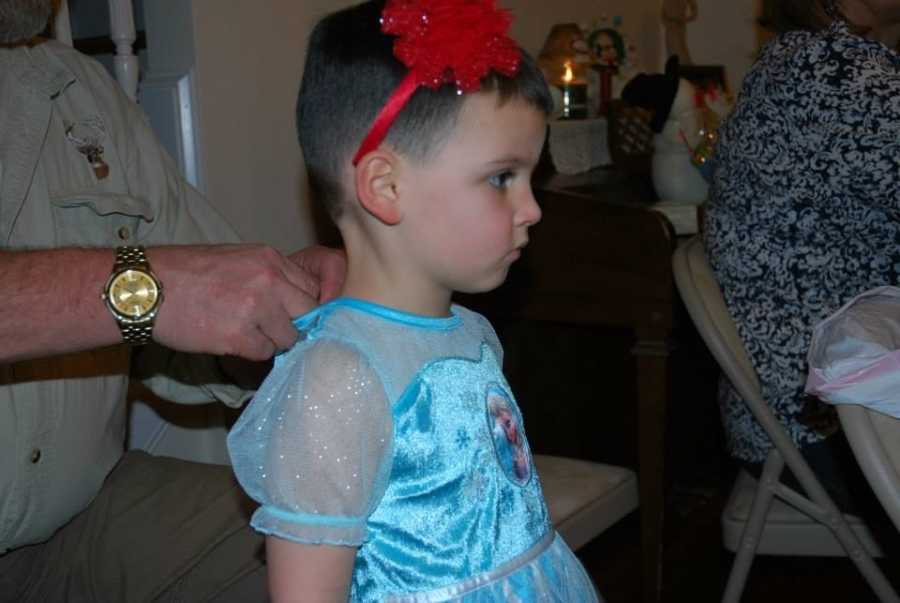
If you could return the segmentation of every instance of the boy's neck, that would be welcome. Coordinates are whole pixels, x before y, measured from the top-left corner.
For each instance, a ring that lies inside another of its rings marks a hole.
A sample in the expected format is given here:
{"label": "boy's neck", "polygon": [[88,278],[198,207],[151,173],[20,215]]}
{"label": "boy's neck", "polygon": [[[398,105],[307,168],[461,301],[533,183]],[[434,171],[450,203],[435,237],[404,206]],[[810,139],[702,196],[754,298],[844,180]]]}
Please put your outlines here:
{"label": "boy's neck", "polygon": [[353,288],[348,281],[348,286],[344,287],[343,296],[366,301],[418,316],[441,318],[451,316],[450,308],[451,304],[448,296],[443,300],[435,300],[413,299],[408,296],[400,296],[381,291],[373,291],[367,288]]}
{"label": "boy's neck", "polygon": [[450,315],[451,293],[441,295],[434,292],[418,291],[412,291],[408,288],[395,287],[392,283],[386,281],[374,282],[370,279],[353,279],[353,268],[348,267],[348,273],[342,293],[343,296],[364,300],[415,315],[434,317],[446,317]]}
{"label": "boy's neck", "polygon": [[371,246],[355,244],[345,238],[348,258],[348,268],[342,295],[372,302],[398,310],[422,316],[445,317],[450,315],[452,291],[435,285],[432,281],[423,282],[410,273],[405,267],[391,261],[389,254],[375,250]]}

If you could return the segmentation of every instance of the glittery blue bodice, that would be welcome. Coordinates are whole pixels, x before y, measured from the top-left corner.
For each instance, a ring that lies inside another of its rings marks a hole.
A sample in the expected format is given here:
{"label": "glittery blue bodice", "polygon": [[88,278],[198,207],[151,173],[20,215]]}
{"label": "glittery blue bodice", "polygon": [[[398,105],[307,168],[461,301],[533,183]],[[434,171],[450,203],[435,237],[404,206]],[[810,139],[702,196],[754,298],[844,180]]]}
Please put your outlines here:
{"label": "glittery blue bodice", "polygon": [[577,559],[553,531],[523,428],[522,417],[501,371],[502,352],[491,326],[480,316],[456,305],[447,319],[416,316],[343,297],[296,321],[304,341],[276,360],[276,366],[227,438],[237,476],[249,495],[261,503],[251,522],[257,530],[299,542],[358,546],[351,601],[503,601],[514,595],[524,600],[595,601],[595,594]]}

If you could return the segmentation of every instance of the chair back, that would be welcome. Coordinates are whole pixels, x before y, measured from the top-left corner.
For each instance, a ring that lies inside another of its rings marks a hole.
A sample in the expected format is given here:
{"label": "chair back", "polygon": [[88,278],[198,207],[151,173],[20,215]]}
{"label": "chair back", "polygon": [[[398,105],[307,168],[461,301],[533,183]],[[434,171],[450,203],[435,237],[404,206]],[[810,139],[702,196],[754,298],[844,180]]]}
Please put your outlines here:
{"label": "chair back", "polygon": [[743,398],[751,402],[751,398],[760,399],[760,387],[758,377],[748,356],[732,317],[729,312],[714,272],[706,257],[701,239],[695,236],[678,248],[673,259],[674,278],[683,301],[699,333],[724,372]]}
{"label": "chair back", "polygon": [[758,377],[726,305],[714,273],[706,257],[699,234],[678,247],[673,257],[673,271],[675,282],[684,303],[699,333],[722,370],[762,427],[806,491],[815,501],[827,500],[830,508],[833,504],[784,427],[771,410],[762,395]]}
{"label": "chair back", "polygon": [[842,426],[856,459],[877,497],[896,527],[900,531],[900,419],[854,404],[836,404]]}

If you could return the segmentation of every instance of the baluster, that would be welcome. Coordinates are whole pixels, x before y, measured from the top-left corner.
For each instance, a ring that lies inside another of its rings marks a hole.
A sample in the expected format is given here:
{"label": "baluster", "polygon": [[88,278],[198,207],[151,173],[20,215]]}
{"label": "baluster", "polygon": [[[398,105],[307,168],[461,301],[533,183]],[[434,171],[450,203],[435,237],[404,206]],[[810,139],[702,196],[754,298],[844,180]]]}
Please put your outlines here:
{"label": "baluster", "polygon": [[136,100],[139,72],[139,65],[137,57],[133,54],[133,44],[136,39],[133,11],[132,0],[109,0],[109,6],[111,25],[111,38],[116,48],[116,54],[114,58],[114,66],[116,77],[125,92],[132,100]]}
{"label": "baluster", "polygon": [[53,23],[53,35],[55,39],[62,43],[72,46],[72,37],[69,12],[68,4],[68,0],[61,0],[55,15]]}

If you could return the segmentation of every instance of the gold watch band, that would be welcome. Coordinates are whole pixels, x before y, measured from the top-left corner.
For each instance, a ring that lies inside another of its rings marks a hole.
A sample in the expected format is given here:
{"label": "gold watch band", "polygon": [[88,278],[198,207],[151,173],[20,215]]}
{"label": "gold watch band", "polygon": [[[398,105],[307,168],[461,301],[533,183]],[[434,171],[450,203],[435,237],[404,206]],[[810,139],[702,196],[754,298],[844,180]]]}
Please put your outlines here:
{"label": "gold watch band", "polygon": [[116,256],[113,268],[113,272],[119,272],[127,268],[138,268],[149,272],[149,263],[143,246],[121,246],[116,248]]}
{"label": "gold watch band", "polygon": [[133,324],[119,323],[120,330],[122,334],[124,342],[130,345],[143,345],[149,343],[152,339],[152,334],[154,325],[152,319],[144,324]]}
{"label": "gold watch band", "polygon": [[[110,305],[111,310],[122,335],[124,342],[130,345],[143,345],[151,341],[157,310],[153,310],[146,317],[138,319],[129,319],[115,312]],[[116,256],[110,279],[127,270],[138,270],[149,275],[156,280],[151,270],[150,265],[143,246],[121,246],[116,248]],[[161,298],[161,285],[160,288],[160,300]]]}

